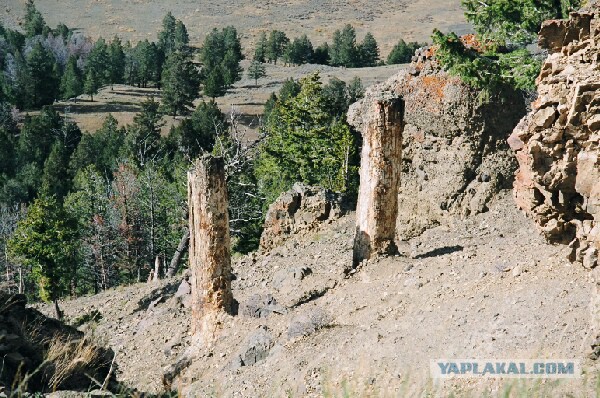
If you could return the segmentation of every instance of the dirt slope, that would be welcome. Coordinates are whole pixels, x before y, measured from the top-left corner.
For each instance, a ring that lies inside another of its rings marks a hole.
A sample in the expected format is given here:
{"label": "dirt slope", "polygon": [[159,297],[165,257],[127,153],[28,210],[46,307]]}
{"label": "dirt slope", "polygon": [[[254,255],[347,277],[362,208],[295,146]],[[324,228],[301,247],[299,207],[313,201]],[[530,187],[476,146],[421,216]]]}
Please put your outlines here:
{"label": "dirt slope", "polygon": [[[423,41],[429,39],[433,28],[463,32],[468,28],[460,8],[460,0],[388,0],[373,2],[365,0],[343,1],[303,0],[284,1],[278,0],[260,0],[256,1],[240,0],[226,1],[164,0],[37,0],[36,5],[52,27],[61,22],[80,28],[93,37],[110,37],[116,34],[126,39],[136,41],[155,38],[163,17],[169,10],[186,24],[192,43],[199,44],[212,28],[234,25],[242,35],[245,47],[254,41],[261,29],[278,29],[287,32],[291,38],[306,33],[316,44],[331,40],[333,32],[349,22],[356,27],[360,39],[369,29],[379,42],[385,55],[399,39]],[[0,9],[0,20],[10,26],[16,26],[23,20],[25,0],[4,0]]]}
{"label": "dirt slope", "polygon": [[[588,302],[592,285],[585,270],[564,261],[559,248],[543,243],[532,223],[517,211],[508,191],[493,201],[489,212],[427,231],[423,236],[400,244],[403,255],[371,263],[347,279],[343,275],[351,261],[353,215],[347,216],[315,234],[296,237],[266,256],[256,254],[235,260],[234,295],[245,309],[252,294],[272,294],[277,302],[264,307],[276,311],[266,318],[253,318],[246,315],[231,317],[213,351],[201,351],[178,387],[186,396],[319,396],[346,391],[359,396],[394,396],[428,390],[436,394],[446,391],[477,391],[484,388],[495,396],[504,387],[495,380],[439,385],[427,378],[430,360],[441,358],[584,358],[590,342]],[[142,284],[64,303],[67,316],[74,317],[96,308],[104,315],[99,322],[86,326],[118,352],[119,379],[145,391],[159,391],[162,368],[172,363],[189,344],[188,327],[189,311],[181,306],[173,295],[179,280],[156,285]],[[518,385],[515,391],[528,391],[530,396],[546,396],[569,392],[586,397],[581,385],[594,383],[588,379],[571,382]],[[147,305],[162,296],[155,305]]]}

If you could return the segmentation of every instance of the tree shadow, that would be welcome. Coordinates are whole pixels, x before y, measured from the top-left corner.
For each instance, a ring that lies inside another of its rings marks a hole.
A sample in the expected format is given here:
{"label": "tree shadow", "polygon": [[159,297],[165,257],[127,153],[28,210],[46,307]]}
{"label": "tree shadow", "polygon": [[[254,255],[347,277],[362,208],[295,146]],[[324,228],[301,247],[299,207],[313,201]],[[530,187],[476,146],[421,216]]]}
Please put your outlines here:
{"label": "tree shadow", "polygon": [[459,245],[455,245],[453,246],[449,246],[438,248],[435,249],[426,253],[420,254],[414,257],[416,259],[422,259],[436,257],[445,255],[464,250],[464,247]]}
{"label": "tree shadow", "polygon": [[107,113],[130,112],[136,113],[140,111],[141,107],[135,104],[114,102],[108,103],[85,102],[83,103],[67,103],[54,105],[54,108],[60,111],[68,107],[70,113],[84,114],[95,113]]}

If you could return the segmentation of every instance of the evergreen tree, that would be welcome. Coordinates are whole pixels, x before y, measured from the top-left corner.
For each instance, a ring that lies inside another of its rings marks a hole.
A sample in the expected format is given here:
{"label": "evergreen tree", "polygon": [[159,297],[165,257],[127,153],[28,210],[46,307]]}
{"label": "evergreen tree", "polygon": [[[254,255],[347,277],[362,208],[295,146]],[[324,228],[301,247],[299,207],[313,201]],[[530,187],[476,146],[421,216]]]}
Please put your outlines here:
{"label": "evergreen tree", "polygon": [[43,35],[48,29],[43,17],[37,9],[33,0],[27,0],[26,7],[26,11],[24,27],[27,37],[33,37],[39,35]]}
{"label": "evergreen tree", "polygon": [[75,221],[62,207],[54,197],[39,197],[29,208],[26,218],[20,221],[15,232],[8,242],[8,249],[12,256],[33,268],[33,276],[40,289],[40,297],[46,301],[50,301],[54,303],[57,318],[62,319],[62,314],[58,305],[58,299],[66,295],[76,282],[74,268],[76,271],[77,233],[77,226]]}
{"label": "evergreen tree", "polygon": [[90,70],[93,70],[94,75],[98,82],[98,88],[110,82],[111,62],[112,61],[109,55],[109,49],[104,39],[100,38],[95,43],[87,59],[85,70],[87,76]]}
{"label": "evergreen tree", "polygon": [[108,48],[109,69],[108,72],[108,81],[111,85],[118,84],[122,83],[124,78],[125,72],[125,55],[123,46],[120,40],[116,35],[111,42]]}
{"label": "evergreen tree", "polygon": [[258,79],[266,76],[266,70],[265,65],[257,61],[253,61],[249,67],[248,70],[248,77],[249,77],[255,80],[255,86],[257,86],[257,81]]}
{"label": "evergreen tree", "polygon": [[77,60],[74,56],[70,56],[64,73],[62,77],[60,86],[61,98],[66,100],[72,98],[79,96],[83,93],[83,85],[81,79],[81,74],[79,69],[77,66]]}
{"label": "evergreen tree", "polygon": [[285,53],[285,51],[289,43],[289,40],[285,34],[286,33],[276,30],[270,32],[269,38],[267,42],[267,47],[266,56],[269,62],[276,64],[278,59],[282,57]]}
{"label": "evergreen tree", "polygon": [[189,43],[189,35],[186,27],[181,20],[177,20],[175,28],[174,36],[174,40],[175,50],[182,51],[187,51]]}
{"label": "evergreen tree", "polygon": [[205,79],[204,81],[203,90],[204,95],[214,98],[222,96],[226,93],[226,87],[223,75],[225,74],[220,66],[219,67],[213,68]]}
{"label": "evergreen tree", "polygon": [[110,177],[117,166],[119,158],[119,152],[123,146],[124,140],[126,133],[125,129],[118,126],[118,122],[110,113],[105,119],[101,128],[92,134],[83,134],[79,143],[71,158],[70,165],[71,173],[75,174],[91,165],[106,178]]}
{"label": "evergreen tree", "polygon": [[49,51],[39,42],[34,45],[26,60],[28,75],[31,80],[28,85],[29,89],[27,90],[31,96],[30,102],[31,106],[36,107],[52,104],[56,97],[59,85],[57,65],[53,54]]}
{"label": "evergreen tree", "polygon": [[199,76],[195,66],[186,54],[178,51],[171,54],[167,60],[164,71],[162,75],[162,103],[163,109],[174,117],[180,114],[185,114],[195,98],[197,98],[199,91]]}
{"label": "evergreen tree", "polygon": [[313,61],[314,53],[312,44],[306,35],[302,35],[301,37],[295,38],[291,44],[287,47],[285,55],[285,60],[289,63],[298,65],[306,63],[310,63]]}
{"label": "evergreen tree", "polygon": [[193,113],[190,118],[183,120],[180,126],[171,131],[171,139],[176,143],[178,151],[182,153],[186,159],[190,161],[198,157],[203,153],[211,152],[215,143],[215,137],[225,131],[228,126],[226,118],[214,101],[206,102],[202,101],[198,106]]}
{"label": "evergreen tree", "polygon": [[371,33],[367,32],[362,42],[359,47],[360,59],[360,67],[372,67],[377,65],[379,61],[379,48],[377,43],[375,39]]}
{"label": "evergreen tree", "polygon": [[330,56],[329,51],[330,51],[329,46],[327,42],[326,42],[316,48],[314,52],[313,59],[314,64],[328,65],[329,63]]}
{"label": "evergreen tree", "polygon": [[177,21],[170,11],[163,19],[162,24],[162,30],[158,34],[159,42],[159,46],[164,52],[165,56],[169,56],[176,48],[176,31]]}
{"label": "evergreen tree", "polygon": [[256,45],[253,61],[261,62],[262,63],[266,62],[267,47],[268,45],[266,34],[263,30],[259,37],[259,39]]}
{"label": "evergreen tree", "polygon": [[394,46],[387,59],[387,65],[398,64],[409,63],[417,49],[426,45],[423,43],[411,42],[407,44],[403,39],[400,39],[398,43]]}
{"label": "evergreen tree", "polygon": [[149,98],[142,103],[142,110],[134,117],[133,124],[127,128],[127,133],[125,139],[125,154],[136,161],[137,165],[143,167],[146,163],[157,159],[162,145],[161,138],[161,129],[163,124],[159,110],[159,103],[152,98]]}
{"label": "evergreen tree", "polygon": [[357,143],[347,124],[327,111],[327,100],[324,95],[318,74],[313,74],[301,80],[301,89],[297,96],[278,103],[269,118],[265,127],[266,138],[259,150],[256,172],[261,193],[267,198],[267,203],[271,203],[280,193],[290,188],[295,182],[300,181],[308,184],[319,185],[333,190],[355,192],[357,185],[358,160],[357,156]]}
{"label": "evergreen tree", "polygon": [[93,102],[94,101],[93,97],[98,91],[101,86],[100,80],[98,77],[94,68],[90,68],[87,72],[86,77],[84,83],[83,90],[85,94],[90,96],[90,100]]}
{"label": "evergreen tree", "polygon": [[337,30],[334,32],[333,43],[329,50],[330,60],[330,64],[334,66],[355,67],[360,66],[360,56],[359,51],[356,45],[356,33],[354,28],[349,24],[347,24],[342,31]]}

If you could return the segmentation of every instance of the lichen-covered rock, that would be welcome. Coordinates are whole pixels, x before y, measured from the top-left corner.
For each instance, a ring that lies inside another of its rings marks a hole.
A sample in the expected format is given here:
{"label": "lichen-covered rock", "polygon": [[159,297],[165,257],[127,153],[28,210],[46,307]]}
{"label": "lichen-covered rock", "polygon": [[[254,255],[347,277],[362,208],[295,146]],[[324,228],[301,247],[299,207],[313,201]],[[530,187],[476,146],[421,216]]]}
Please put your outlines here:
{"label": "lichen-covered rock", "polygon": [[0,376],[0,389],[5,388],[19,396],[27,392],[51,392],[59,390],[70,390],[87,391],[91,384],[91,377],[102,382],[107,381],[106,387],[113,389],[117,387],[113,376],[107,378],[114,356],[112,350],[97,346],[84,338],[83,333],[56,320],[45,316],[36,310],[26,307],[26,298],[22,295],[12,295],[0,291],[0,356],[2,360]]}
{"label": "lichen-covered rock", "polygon": [[294,234],[312,231],[323,225],[344,215],[347,211],[346,205],[343,196],[323,188],[306,186],[300,183],[296,183],[291,190],[282,194],[268,209],[260,242],[260,246],[263,251],[268,251],[281,244]]}
{"label": "lichen-covered rock", "polygon": [[429,47],[418,51],[408,69],[400,72],[384,83],[368,89],[364,99],[351,106],[347,121],[364,134],[366,123],[375,117],[373,104],[400,98],[404,101],[404,114],[401,118],[405,128],[397,131],[402,135],[402,163],[398,199],[397,234],[402,238],[408,238],[419,234],[429,227],[441,224],[448,215],[464,216],[485,211],[490,200],[499,190],[511,186],[516,163],[505,140],[526,111],[523,97],[513,92],[506,92],[500,97],[486,99],[480,91],[471,88],[456,77],[450,76],[440,68],[435,59],[435,51]]}
{"label": "lichen-covered rock", "polygon": [[599,153],[600,131],[600,71],[597,66],[600,59],[600,6],[594,5],[587,11],[572,13],[569,20],[555,20],[545,22],[540,33],[539,44],[551,53],[543,65],[538,81],[539,98],[533,105],[533,111],[524,118],[515,129],[508,142],[516,154],[519,166],[514,185],[514,195],[518,206],[534,220],[547,240],[554,243],[568,244],[571,249],[570,260],[582,262],[587,269],[597,266],[600,247],[600,168]]}

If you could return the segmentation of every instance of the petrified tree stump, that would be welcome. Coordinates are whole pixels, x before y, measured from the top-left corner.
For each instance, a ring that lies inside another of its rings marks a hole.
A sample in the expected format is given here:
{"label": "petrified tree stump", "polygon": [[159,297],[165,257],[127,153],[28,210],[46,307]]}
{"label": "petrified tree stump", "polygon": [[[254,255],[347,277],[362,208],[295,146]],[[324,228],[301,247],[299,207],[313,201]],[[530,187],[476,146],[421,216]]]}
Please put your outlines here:
{"label": "petrified tree stump", "polygon": [[353,257],[355,266],[377,254],[392,254],[398,251],[394,241],[398,208],[398,191],[400,183],[404,105],[404,100],[397,98],[373,101],[371,111],[364,113],[370,117],[362,123],[363,146],[361,155],[360,184],[357,208],[357,224],[354,245]]}
{"label": "petrified tree stump", "polygon": [[188,174],[189,227],[190,233],[189,251],[191,275],[192,301],[192,332],[204,342],[209,342],[213,339],[218,329],[222,315],[231,313],[233,301],[231,289],[231,266],[228,209],[228,200],[223,159],[206,155],[197,160],[193,168]]}

